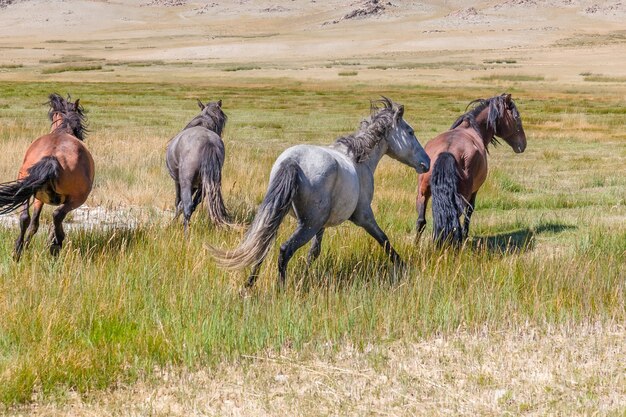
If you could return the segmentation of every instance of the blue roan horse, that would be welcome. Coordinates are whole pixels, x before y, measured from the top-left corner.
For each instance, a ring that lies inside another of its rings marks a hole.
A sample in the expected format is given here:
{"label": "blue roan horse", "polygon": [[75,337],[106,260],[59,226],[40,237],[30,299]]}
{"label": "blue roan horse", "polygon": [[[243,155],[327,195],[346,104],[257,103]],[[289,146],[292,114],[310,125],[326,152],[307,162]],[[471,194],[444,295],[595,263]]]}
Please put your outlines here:
{"label": "blue roan horse", "polygon": [[185,234],[187,232],[191,215],[200,203],[205,199],[210,219],[216,225],[230,224],[229,217],[224,204],[221,192],[221,172],[225,156],[225,150],[221,135],[227,119],[221,108],[221,100],[204,104],[198,100],[201,113],[190,121],[185,128],[168,143],[166,154],[166,164],[170,174],[175,183],[176,194],[175,203],[175,220],[183,211]]}
{"label": "blue roan horse", "polygon": [[258,275],[259,269],[275,238],[280,225],[287,213],[291,211],[298,223],[296,230],[281,247],[278,263],[281,288],[285,283],[287,264],[297,250],[313,238],[313,242],[309,254],[309,263],[318,258],[325,228],[338,225],[348,220],[365,229],[384,249],[394,264],[398,264],[402,261],[377,223],[371,208],[374,188],[374,172],[382,156],[386,154],[422,173],[428,171],[431,161],[416,138],[412,127],[403,119],[404,107],[384,98],[372,103],[372,115],[362,123],[360,130],[353,134],[339,138],[335,143],[329,146],[298,145],[288,149],[281,154],[272,168],[268,190],[249,229],[240,245],[232,251],[222,251],[212,248],[212,254],[222,266],[234,269],[252,266],[252,270],[247,282],[248,287],[253,286]]}

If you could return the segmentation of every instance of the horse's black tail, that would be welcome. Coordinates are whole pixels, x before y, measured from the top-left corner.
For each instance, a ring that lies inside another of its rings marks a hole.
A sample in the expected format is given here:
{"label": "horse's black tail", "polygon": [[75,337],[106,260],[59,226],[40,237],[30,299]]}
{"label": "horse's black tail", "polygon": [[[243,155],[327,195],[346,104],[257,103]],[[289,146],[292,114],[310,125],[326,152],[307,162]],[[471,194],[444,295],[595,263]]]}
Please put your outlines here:
{"label": "horse's black tail", "polygon": [[240,245],[232,251],[221,251],[214,248],[210,248],[212,254],[220,265],[232,269],[237,269],[261,262],[268,252],[275,238],[282,221],[291,208],[291,204],[298,188],[297,180],[299,169],[295,161],[284,162],[268,186],[268,190],[249,229]]}
{"label": "horse's black tail", "polygon": [[456,245],[460,244],[462,240],[462,231],[460,221],[460,217],[464,209],[463,199],[458,192],[458,187],[459,177],[454,156],[448,152],[443,152],[438,157],[434,165],[431,177],[431,184],[434,240],[437,246],[441,246],[446,242],[450,242]]}
{"label": "horse's black tail", "polygon": [[205,154],[200,166],[203,198],[207,206],[209,217],[214,224],[219,225],[233,225],[230,220],[230,217],[225,207],[221,191],[221,171],[223,166],[225,153],[223,144],[207,143],[205,150]]}
{"label": "horse's black tail", "polygon": [[58,179],[61,167],[56,157],[52,156],[46,156],[29,168],[27,176],[16,181],[7,182],[0,185],[0,214],[6,214],[15,210],[32,197],[37,192],[44,188],[54,189],[54,182]]}

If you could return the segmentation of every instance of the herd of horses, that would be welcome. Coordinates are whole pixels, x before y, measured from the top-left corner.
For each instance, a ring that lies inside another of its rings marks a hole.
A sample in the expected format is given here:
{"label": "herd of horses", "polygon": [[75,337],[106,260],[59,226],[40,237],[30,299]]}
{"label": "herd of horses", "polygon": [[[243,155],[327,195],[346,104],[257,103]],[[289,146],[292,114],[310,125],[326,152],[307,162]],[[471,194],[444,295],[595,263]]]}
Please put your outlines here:
{"label": "herd of horses", "polygon": [[[210,247],[210,253],[222,267],[237,269],[252,267],[245,286],[254,286],[262,263],[271,248],[283,219],[290,213],[297,221],[296,230],[281,246],[278,260],[279,282],[284,287],[288,262],[299,248],[312,240],[308,256],[309,264],[319,256],[325,229],[349,221],[361,227],[378,242],[395,265],[402,265],[402,260],[376,221],[371,205],[374,189],[374,173],[381,158],[386,154],[418,172],[417,213],[417,236],[421,235],[426,225],[425,214],[428,199],[432,197],[433,233],[435,244],[459,246],[467,236],[477,192],[486,179],[488,146],[502,139],[517,153],[525,151],[526,141],[520,114],[510,94],[502,94],[491,98],[474,100],[448,130],[429,141],[423,149],[412,128],[404,119],[404,107],[385,97],[371,103],[370,115],[362,121],[356,132],[339,138],[329,146],[297,145],[286,149],[277,159],[272,168],[267,192],[241,242],[235,249],[225,251]],[[50,254],[57,255],[65,237],[62,223],[67,214],[85,202],[92,188],[94,177],[94,160],[83,143],[86,132],[84,110],[79,101],[51,94],[48,102],[51,131],[33,142],[28,149],[16,180],[0,184],[0,213],[5,214],[20,208],[20,233],[14,246],[14,259],[18,260],[39,226],[39,218],[44,204],[55,205],[50,241]],[[221,100],[204,104],[198,100],[201,111],[166,147],[166,165],[175,184],[175,218],[183,214],[186,237],[192,213],[204,200],[211,220],[216,225],[236,226],[227,212],[221,192],[221,171],[226,157],[222,135],[227,119]]]}

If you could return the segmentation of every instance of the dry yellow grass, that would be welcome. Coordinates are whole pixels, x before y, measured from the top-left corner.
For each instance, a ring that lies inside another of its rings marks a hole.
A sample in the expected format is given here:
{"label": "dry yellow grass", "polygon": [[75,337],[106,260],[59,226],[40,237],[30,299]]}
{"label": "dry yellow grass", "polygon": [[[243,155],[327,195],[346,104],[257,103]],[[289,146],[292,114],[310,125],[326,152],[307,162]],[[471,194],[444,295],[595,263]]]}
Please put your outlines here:
{"label": "dry yellow grass", "polygon": [[13,415],[49,416],[192,416],[215,415],[241,416],[290,415],[337,415],[352,416],[375,415],[430,415],[496,416],[503,415],[622,415],[626,410],[626,330],[623,326],[583,325],[565,328],[543,328],[527,327],[503,333],[490,331],[486,328],[476,334],[460,330],[451,335],[426,338],[418,343],[395,343],[368,346],[360,350],[348,344],[316,355],[302,354],[289,349],[243,357],[237,363],[225,365],[209,371],[172,368],[158,370],[151,378],[130,386],[122,384],[109,392],[92,394],[82,397],[69,393],[66,402],[60,405],[36,401],[35,405],[14,411]]}

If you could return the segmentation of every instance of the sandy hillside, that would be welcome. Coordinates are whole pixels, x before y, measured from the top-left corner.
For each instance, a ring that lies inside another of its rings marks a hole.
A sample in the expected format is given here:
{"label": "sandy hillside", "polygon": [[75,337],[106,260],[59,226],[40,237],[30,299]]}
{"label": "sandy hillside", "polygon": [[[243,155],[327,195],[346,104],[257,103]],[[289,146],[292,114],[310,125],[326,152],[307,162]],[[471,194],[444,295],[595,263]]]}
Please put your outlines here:
{"label": "sandy hillside", "polygon": [[[545,76],[552,81],[575,82],[581,80],[580,73],[592,73],[613,76],[626,76],[626,1],[565,0],[425,1],[393,1],[363,0],[350,2],[302,0],[276,2],[247,0],[229,1],[159,0],[73,0],[49,2],[45,0],[2,0],[0,4],[0,46],[2,50],[0,79],[31,78],[76,79],[76,72],[47,74],[45,69],[65,64],[100,64],[105,71],[95,70],[80,73],[81,78],[93,80],[145,79],[146,74],[161,80],[191,78],[212,73],[222,76],[230,64],[243,76],[284,76],[297,78],[336,79],[337,67],[350,66],[363,79],[394,80],[405,75],[409,83],[414,76],[429,81],[460,81],[496,71]],[[151,65],[129,67],[124,64],[140,61]],[[178,65],[174,70],[167,65]]]}

